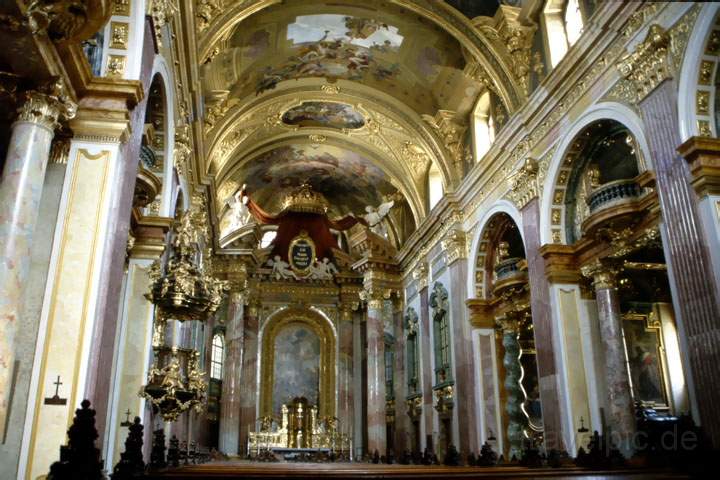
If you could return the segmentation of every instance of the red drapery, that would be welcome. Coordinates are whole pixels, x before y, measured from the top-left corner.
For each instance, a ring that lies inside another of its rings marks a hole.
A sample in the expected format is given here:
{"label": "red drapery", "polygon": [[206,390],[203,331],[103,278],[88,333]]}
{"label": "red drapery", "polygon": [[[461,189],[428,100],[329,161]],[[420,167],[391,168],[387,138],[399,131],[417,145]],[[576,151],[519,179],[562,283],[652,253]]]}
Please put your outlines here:
{"label": "red drapery", "polygon": [[315,244],[316,252],[316,257],[320,260],[324,258],[333,259],[332,248],[338,248],[337,242],[330,229],[341,231],[349,229],[358,223],[368,226],[364,219],[349,215],[337,220],[329,220],[325,214],[289,211],[277,216],[273,216],[264,210],[247,196],[245,196],[246,204],[250,212],[260,224],[278,225],[277,235],[272,243],[273,248],[270,259],[278,255],[287,262],[288,251],[291,241],[304,230]]}

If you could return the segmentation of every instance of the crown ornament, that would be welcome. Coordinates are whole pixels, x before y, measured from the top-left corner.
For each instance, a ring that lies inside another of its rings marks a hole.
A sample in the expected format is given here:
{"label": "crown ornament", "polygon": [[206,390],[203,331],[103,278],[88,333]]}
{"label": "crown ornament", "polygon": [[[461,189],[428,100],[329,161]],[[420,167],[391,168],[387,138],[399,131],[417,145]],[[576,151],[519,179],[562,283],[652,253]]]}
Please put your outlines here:
{"label": "crown ornament", "polygon": [[322,194],[314,191],[308,183],[304,183],[288,193],[282,203],[281,213],[292,212],[314,213],[321,214],[326,214],[329,206],[328,202]]}

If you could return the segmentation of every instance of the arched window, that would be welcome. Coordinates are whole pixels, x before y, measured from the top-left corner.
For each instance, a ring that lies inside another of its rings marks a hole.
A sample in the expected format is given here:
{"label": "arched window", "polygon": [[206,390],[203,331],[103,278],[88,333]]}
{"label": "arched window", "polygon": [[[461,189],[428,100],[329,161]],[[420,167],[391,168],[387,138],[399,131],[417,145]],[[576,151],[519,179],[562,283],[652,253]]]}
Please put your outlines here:
{"label": "arched window", "polygon": [[548,0],[543,11],[543,21],[546,45],[546,49],[552,67],[555,67],[565,55],[570,47],[577,41],[583,31],[584,25],[581,8],[578,0]]}
{"label": "arched window", "polygon": [[418,316],[414,309],[410,307],[407,311],[405,318],[406,346],[407,350],[406,365],[407,377],[408,395],[413,395],[419,392],[419,355],[418,322]]}
{"label": "arched window", "polygon": [[444,192],[443,189],[442,176],[438,167],[433,163],[430,167],[428,175],[429,208],[432,209],[442,198]]}
{"label": "arched window", "polygon": [[495,140],[496,131],[495,120],[492,109],[490,92],[485,91],[480,97],[477,103],[474,113],[474,135],[475,155],[476,161],[479,161],[488,151]]}
{"label": "arched window", "polygon": [[567,42],[568,46],[572,46],[579,38],[583,30],[583,21],[579,3],[579,0],[568,0],[565,6],[564,15],[564,24]]}
{"label": "arched window", "polygon": [[260,248],[264,248],[268,247],[275,238],[277,234],[277,230],[272,230],[270,231],[266,231],[263,235],[261,239],[260,246]]}
{"label": "arched window", "polygon": [[452,381],[451,368],[450,335],[448,313],[448,293],[442,283],[436,282],[433,288],[433,292],[430,297],[430,304],[432,308],[435,361],[436,385],[441,385]]}
{"label": "arched window", "polygon": [[218,333],[213,336],[211,355],[211,366],[210,375],[212,379],[222,380],[224,357],[224,338],[222,334]]}

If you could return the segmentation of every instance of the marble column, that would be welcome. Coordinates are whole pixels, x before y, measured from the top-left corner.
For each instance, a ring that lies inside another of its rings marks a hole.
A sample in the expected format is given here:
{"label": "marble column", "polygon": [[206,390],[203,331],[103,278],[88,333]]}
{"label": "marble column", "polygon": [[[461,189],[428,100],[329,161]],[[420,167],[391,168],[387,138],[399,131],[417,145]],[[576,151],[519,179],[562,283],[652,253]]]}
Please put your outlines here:
{"label": "marble column", "polygon": [[241,383],[241,371],[243,356],[244,322],[244,296],[242,292],[233,292],[230,298],[227,326],[225,337],[225,354],[222,388],[220,404],[219,441],[219,450],[228,455],[237,455],[241,453],[240,432],[241,391],[245,388]]}
{"label": "marble column", "polygon": [[420,369],[420,373],[422,393],[422,417],[421,430],[424,434],[426,438],[421,438],[421,444],[428,448],[434,449],[436,445],[427,445],[428,440],[432,438],[434,409],[433,402],[433,373],[431,363],[433,352],[430,333],[432,328],[430,316],[429,303],[429,294],[428,290],[427,279],[420,286]]}
{"label": "marble column", "polygon": [[508,442],[507,460],[511,460],[514,456],[518,461],[522,455],[523,424],[522,420],[521,403],[522,399],[520,386],[521,366],[519,361],[520,347],[518,340],[519,325],[516,319],[505,317],[498,320],[498,325],[502,333],[502,344],[504,348],[503,364],[505,373],[504,386],[506,397],[505,409],[507,416],[507,424],[506,435]]}
{"label": "marble column", "polygon": [[465,250],[464,236],[455,234],[453,242],[446,242],[445,246],[448,251],[462,253],[448,256],[448,263],[450,271],[451,292],[450,305],[450,319],[452,327],[452,347],[455,382],[455,409],[457,413],[458,449],[464,457],[472,452],[478,453],[478,442],[476,399],[476,387],[475,364],[472,343],[471,326],[466,314],[467,309],[464,302],[467,298],[467,261],[464,254]]}
{"label": "marble column", "polygon": [[342,304],[340,307],[339,338],[338,393],[338,409],[339,427],[342,434],[346,434],[350,440],[353,438],[354,407],[353,380],[354,367],[353,362],[353,331],[354,327],[353,322],[353,312],[350,305]]}
{"label": "marble column", "polygon": [[631,455],[633,450],[631,444],[635,430],[635,418],[633,404],[624,348],[620,307],[616,279],[617,271],[612,266],[597,261],[582,267],[583,275],[591,277],[593,281],[598,309],[599,324],[604,354],[606,383],[608,394],[608,404],[609,414],[607,418],[610,428],[610,441],[626,455]]}
{"label": "marble column", "polygon": [[0,184],[0,438],[4,435],[15,361],[14,340],[19,321],[19,315],[22,307],[23,295],[30,269],[31,247],[40,207],[43,183],[56,123],[61,115],[70,118],[75,114],[75,105],[64,99],[61,90],[57,89],[52,93],[29,92],[13,126]]}
{"label": "marble column", "polygon": [[540,216],[539,199],[535,196],[521,209],[523,234],[527,260],[530,289],[530,298],[535,342],[537,354],[538,378],[544,429],[544,446],[547,451],[554,449],[561,451],[566,450],[566,443],[562,436],[562,426],[560,413],[561,397],[558,387],[559,382],[554,347],[554,327],[550,303],[550,288],[545,272],[545,262],[540,252]]}
{"label": "marble column", "polygon": [[702,223],[698,210],[699,199],[691,184],[691,175],[688,164],[678,153],[677,148],[680,143],[677,107],[676,83],[670,80],[664,80],[638,104],[645,124],[652,125],[646,132],[656,174],[658,195],[662,212],[663,247],[669,267],[669,276],[683,353],[691,378],[689,382],[693,414],[709,436],[715,448],[720,448],[720,417],[717,413],[717,399],[720,394],[720,371],[710,359],[720,358],[720,343],[718,333],[720,329],[720,284],[715,277],[709,250],[711,243]]}
{"label": "marble column", "polygon": [[240,374],[240,379],[242,386],[240,393],[240,438],[239,449],[242,454],[247,454],[247,449],[249,433],[255,430],[257,415],[257,379],[259,348],[258,341],[259,326],[258,311],[259,305],[252,301],[244,311],[243,344],[243,349],[241,357],[242,370]]}
{"label": "marble column", "polygon": [[400,456],[404,450],[410,450],[410,428],[405,399],[407,395],[406,360],[406,338],[404,324],[404,318],[402,310],[402,304],[398,301],[395,305],[398,309],[393,313],[394,333],[395,342],[394,349],[394,387],[395,409],[394,447],[396,457]]}
{"label": "marble column", "polygon": [[384,363],[385,359],[385,344],[383,318],[383,301],[381,297],[371,296],[367,302],[367,407],[368,454],[372,456],[376,450],[381,456],[386,454],[386,420],[385,416],[386,404],[386,391]]}

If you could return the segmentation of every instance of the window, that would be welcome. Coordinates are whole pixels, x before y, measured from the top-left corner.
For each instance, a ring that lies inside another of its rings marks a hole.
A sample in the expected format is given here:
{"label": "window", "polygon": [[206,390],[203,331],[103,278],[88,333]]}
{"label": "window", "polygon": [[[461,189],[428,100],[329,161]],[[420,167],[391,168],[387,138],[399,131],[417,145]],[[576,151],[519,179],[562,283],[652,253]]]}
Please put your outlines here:
{"label": "window", "polygon": [[260,246],[260,248],[264,248],[268,247],[275,238],[277,234],[277,231],[273,230],[272,231],[268,231],[264,233],[261,239]]}
{"label": "window", "polygon": [[438,167],[433,163],[430,167],[428,174],[429,209],[431,209],[442,199],[444,192],[443,190],[442,177],[441,173]]}
{"label": "window", "polygon": [[432,308],[434,341],[436,383],[436,385],[444,384],[452,381],[451,370],[450,335],[448,313],[448,292],[442,284],[438,282],[434,286],[430,299],[430,303]]}
{"label": "window", "polygon": [[579,0],[568,0],[565,6],[564,17],[564,22],[567,44],[571,47],[579,38],[583,29],[583,22],[579,4]]}
{"label": "window", "polygon": [[546,46],[546,51],[550,60],[551,66],[555,67],[565,55],[570,47],[579,39],[584,27],[583,19],[579,0],[548,0],[544,9],[543,18]]}
{"label": "window", "polygon": [[212,379],[222,380],[224,356],[224,338],[222,334],[215,334],[212,341],[211,360],[211,368],[210,375]]}
{"label": "window", "polygon": [[474,125],[475,157],[477,162],[487,153],[494,141],[496,132],[495,121],[492,110],[491,99],[490,92],[487,91],[479,97],[474,114]]}

